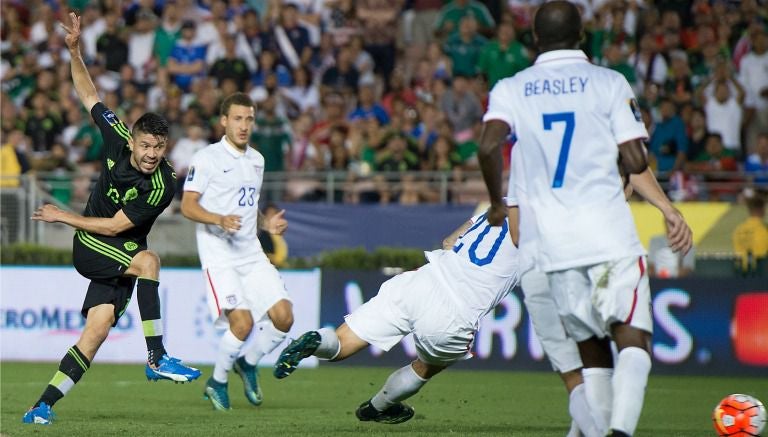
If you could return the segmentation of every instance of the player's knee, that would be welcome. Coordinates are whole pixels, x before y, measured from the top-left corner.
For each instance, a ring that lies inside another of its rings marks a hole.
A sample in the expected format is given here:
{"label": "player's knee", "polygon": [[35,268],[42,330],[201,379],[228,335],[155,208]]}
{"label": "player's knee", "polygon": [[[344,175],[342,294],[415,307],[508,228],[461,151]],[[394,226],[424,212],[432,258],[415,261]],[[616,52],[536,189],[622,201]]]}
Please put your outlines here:
{"label": "player's knee", "polygon": [[650,346],[651,335],[647,332],[623,323],[617,323],[611,326],[613,338],[619,351],[620,351],[628,347],[636,347],[644,350],[649,353],[651,349]]}
{"label": "player's knee", "polygon": [[268,314],[275,328],[283,332],[288,332],[291,328],[294,322],[294,319],[292,311],[292,306],[290,302],[286,300],[282,300],[277,303],[269,310]]}
{"label": "player's knee", "polygon": [[415,359],[411,364],[414,371],[420,378],[425,379],[429,379],[438,373],[445,369],[445,366],[440,366],[423,362],[419,359]]}
{"label": "player's knee", "polygon": [[253,324],[252,320],[239,319],[233,323],[230,323],[230,330],[235,337],[242,341],[248,338],[253,328]]}
{"label": "player's knee", "polygon": [[159,272],[161,263],[160,258],[156,253],[150,250],[144,250],[135,255],[130,265],[138,272],[137,276],[152,279],[157,279],[159,276]]}
{"label": "player's knee", "polygon": [[610,346],[610,339],[606,338],[600,339],[596,337],[592,337],[588,339],[577,343],[579,351],[583,364],[583,368],[609,368],[613,367],[613,361],[612,352]]}

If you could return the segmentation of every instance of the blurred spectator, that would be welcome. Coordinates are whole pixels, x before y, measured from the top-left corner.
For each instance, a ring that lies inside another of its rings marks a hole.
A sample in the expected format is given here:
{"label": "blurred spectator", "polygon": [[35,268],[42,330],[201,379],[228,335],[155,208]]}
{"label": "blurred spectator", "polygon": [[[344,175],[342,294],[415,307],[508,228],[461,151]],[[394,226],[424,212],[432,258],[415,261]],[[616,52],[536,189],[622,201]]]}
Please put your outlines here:
{"label": "blurred spectator", "polygon": [[137,20],[130,33],[128,40],[128,63],[134,69],[135,75],[134,80],[139,83],[146,84],[154,81],[157,67],[156,59],[153,57],[154,49],[154,44],[158,19],[150,9],[141,9],[137,14]]}
{"label": "blurred spectator", "polygon": [[244,62],[249,72],[257,71],[257,61],[244,35],[231,29],[232,27],[228,21],[224,19],[218,19],[215,23],[215,27],[217,34],[213,41],[207,45],[206,56],[206,63],[211,67],[217,60],[227,56],[226,41],[231,38],[232,40],[234,56]]}
{"label": "blurred spectator", "polygon": [[634,49],[635,42],[634,35],[627,31],[625,24],[626,19],[627,5],[622,2],[615,2],[613,7],[608,11],[602,14],[602,23],[598,23],[597,28],[592,34],[591,41],[591,51],[596,61],[600,61],[602,56],[606,53],[606,49],[611,46],[615,46],[618,50],[616,56],[628,54]]}
{"label": "blurred spectator", "polygon": [[291,139],[290,126],[288,121],[278,116],[276,112],[276,95],[271,95],[259,105],[259,110],[256,116],[255,127],[250,142],[251,146],[258,150],[264,157],[265,163],[264,172],[286,171],[286,157],[289,156],[289,149],[291,145]]}
{"label": "blurred spectator", "polygon": [[313,83],[311,73],[307,67],[300,67],[293,71],[293,84],[288,87],[280,88],[279,91],[286,105],[289,118],[295,119],[301,114],[308,112],[314,112],[319,108],[320,98],[318,87]]}
{"label": "blurred spectator", "polygon": [[[672,278],[679,278],[688,276],[695,270],[695,248],[692,246],[687,254],[673,251],[669,244],[666,233],[662,233],[651,238],[648,250],[648,273],[650,277],[667,279]],[[665,229],[667,229],[667,224],[664,220]]]}
{"label": "blurred spectator", "polygon": [[393,114],[394,108],[394,101],[399,100],[409,107],[414,107],[417,103],[417,95],[411,87],[407,86],[404,75],[404,70],[397,68],[393,72],[389,79],[389,85],[388,92],[382,97],[381,102],[382,105],[389,115]]}
{"label": "blurred spectator", "polygon": [[463,75],[472,77],[478,74],[483,65],[478,65],[481,51],[486,44],[487,39],[477,33],[477,22],[470,14],[460,19],[458,31],[448,36],[444,45],[444,50],[447,56],[451,59],[453,75]]}
{"label": "blurred spectator", "polygon": [[244,60],[236,54],[236,35],[226,35],[224,38],[224,51],[223,56],[217,58],[211,67],[209,72],[210,76],[216,80],[216,84],[220,86],[225,79],[231,79],[236,83],[237,91],[243,92],[246,91],[246,84],[250,79],[251,75],[248,66]]}
{"label": "blurred spectator", "polygon": [[205,76],[206,70],[205,56],[207,47],[196,42],[196,24],[192,21],[185,21],[182,25],[181,36],[172,49],[168,62],[168,70],[171,75],[173,81],[183,92],[188,92],[193,82]]}
{"label": "blurred spectator", "polygon": [[27,115],[25,133],[31,140],[31,151],[36,155],[47,155],[51,150],[58,136],[63,129],[63,121],[60,114],[56,111],[49,98],[43,92],[35,92],[31,98],[31,107]]}
{"label": "blurred spectator", "polygon": [[666,95],[670,97],[675,104],[679,107],[685,104],[692,102],[694,90],[691,75],[687,54],[681,50],[674,50],[669,54],[671,67],[669,75],[664,85]]}
{"label": "blurred spectator", "polygon": [[458,30],[461,19],[468,15],[474,17],[482,34],[490,35],[493,33],[495,22],[488,9],[483,3],[473,0],[452,0],[443,6],[438,15],[437,21],[435,23],[435,31],[437,35],[443,38]]}
{"label": "blurred spectator", "polygon": [[747,219],[736,227],[733,232],[732,237],[734,251],[740,259],[740,267],[742,271],[746,273],[755,271],[759,262],[764,262],[768,254],[768,228],[764,222],[765,212],[765,201],[761,195],[755,195],[746,201],[747,210],[749,215]]}
{"label": "blurred spectator", "polygon": [[353,122],[359,119],[366,119],[370,117],[373,117],[377,119],[380,125],[387,125],[390,120],[389,116],[383,106],[376,102],[375,89],[374,84],[363,84],[358,87],[357,107],[348,115],[349,121]]}
{"label": "blurred spectator", "polygon": [[324,23],[324,27],[329,35],[334,46],[339,47],[346,45],[350,42],[352,36],[360,32],[360,28],[354,0],[337,0],[332,2],[327,2],[327,11],[323,19]]}
{"label": "blurred spectator", "polygon": [[677,115],[675,106],[673,102],[667,98],[662,98],[660,105],[660,112],[661,120],[655,124],[650,138],[649,151],[656,163],[656,171],[660,173],[666,173],[681,169],[685,163],[688,143],[685,126],[680,116]]}
{"label": "blurred spectator", "polygon": [[[274,74],[277,80],[276,85],[281,87],[285,87],[290,85],[292,81],[291,72],[285,65],[278,64],[275,52],[268,50],[261,51],[259,58],[258,67],[251,79],[253,86],[264,86],[268,76]],[[262,99],[254,99],[259,101]]]}
{"label": "blurred spectator", "polygon": [[721,134],[717,133],[709,133],[706,137],[704,150],[697,155],[692,162],[689,162],[686,167],[690,172],[700,172],[704,173],[709,172],[734,171],[738,171],[738,162],[734,151],[724,146]]}
{"label": "blurred spectator", "polygon": [[664,84],[667,78],[667,63],[664,58],[659,52],[653,35],[647,32],[640,40],[637,51],[630,56],[629,60],[629,64],[634,66],[639,88],[638,91],[642,93],[644,85],[648,82],[661,86]]}
{"label": "blurred spectator", "polygon": [[274,50],[274,43],[273,39],[269,33],[264,31],[259,16],[257,12],[249,9],[242,15],[242,32],[247,42],[253,57],[259,59],[262,52],[267,51]]}
{"label": "blurred spectator", "polygon": [[387,80],[395,66],[396,51],[395,44],[399,27],[397,22],[404,0],[356,0],[355,5],[357,17],[361,29],[364,29],[363,36],[366,51],[372,56],[375,61],[374,72],[380,76],[386,87]]}
{"label": "blurred spectator", "polygon": [[478,69],[485,75],[489,90],[499,80],[503,78],[512,76],[530,65],[529,55],[526,48],[522,44],[516,40],[515,30],[512,23],[503,22],[499,24],[497,32],[497,39],[489,42],[483,47],[478,60]]}
{"label": "blurred spectator", "polygon": [[20,186],[20,177],[27,169],[23,168],[26,163],[26,159],[21,151],[26,147],[23,133],[18,130],[14,130],[3,136],[0,151],[0,188],[16,188]]}
{"label": "blurred spectator", "polygon": [[[419,159],[415,146],[405,135],[398,133],[392,133],[383,140],[384,147],[376,154],[374,170],[381,172],[411,172],[419,169]],[[376,175],[374,179],[379,193],[380,202],[385,204],[395,201],[401,201],[408,204],[418,203],[418,191],[415,187],[415,182],[412,176],[402,176],[400,184],[391,183],[382,175]]]}
{"label": "blurred spectator", "polygon": [[705,148],[705,144],[708,132],[707,130],[706,117],[703,110],[699,108],[694,108],[691,114],[687,129],[688,143],[687,160],[691,161],[697,157]]}
{"label": "blurred spectator", "polygon": [[102,58],[105,67],[108,71],[119,72],[123,65],[127,64],[128,60],[128,45],[119,26],[119,15],[115,13],[108,13],[105,17],[105,30],[97,40],[97,51]]}
{"label": "blurred spectator", "polygon": [[351,48],[343,47],[339,50],[336,64],[328,69],[323,73],[321,81],[322,85],[321,90],[322,95],[332,92],[336,93],[340,93],[345,96],[349,96],[353,94],[357,87],[359,78],[359,73],[353,63]]}
{"label": "blurred spectator", "polygon": [[749,155],[746,161],[744,168],[745,172],[749,175],[753,175],[755,183],[761,185],[768,185],[768,133],[761,133],[758,137],[755,152]]}
{"label": "blurred spectator", "polygon": [[471,92],[468,78],[460,75],[455,75],[450,88],[445,93],[440,104],[445,116],[450,122],[453,127],[455,133],[455,137],[467,133],[476,122],[480,120],[483,114],[483,110],[480,102],[476,95]]}
{"label": "blurred spectator", "polygon": [[181,30],[182,22],[181,17],[176,0],[166,0],[161,17],[161,21],[155,31],[154,52],[157,62],[160,67],[165,67],[172,50],[177,41],[181,35]]}
{"label": "blurred spectator", "polygon": [[191,124],[186,127],[186,131],[184,135],[176,141],[169,155],[169,158],[177,174],[177,194],[180,196],[183,191],[183,185],[187,175],[191,161],[192,156],[198,151],[208,146],[209,142],[205,136],[205,132],[203,128],[196,124]]}
{"label": "blurred spectator", "polygon": [[604,58],[604,66],[620,73],[626,78],[630,85],[634,90],[637,86],[637,80],[634,68],[628,63],[626,57],[623,53],[619,44],[613,43],[605,47],[603,52]]}
{"label": "blurred spectator", "polygon": [[369,84],[373,84],[375,80],[374,72],[375,62],[373,58],[364,48],[364,42],[362,36],[356,35],[351,38],[349,46],[353,63],[359,74],[359,79],[358,83]]}
{"label": "blurred spectator", "polygon": [[288,2],[283,4],[280,10],[280,19],[278,24],[272,30],[275,42],[279,55],[279,62],[290,69],[295,69],[302,65],[306,65],[309,61],[312,54],[309,32],[307,28],[298,22],[298,8],[294,3]]}
{"label": "blurred spectator", "polygon": [[727,83],[720,82],[715,85],[714,94],[713,98],[707,98],[704,106],[707,122],[707,127],[710,132],[719,133],[722,137],[725,147],[732,151],[737,159],[741,159],[742,155],[740,136],[743,117],[743,112],[741,104],[744,96],[743,90],[737,82],[733,81],[738,91],[738,95],[734,95],[731,91]]}
{"label": "blurred spectator", "polygon": [[754,152],[758,134],[762,132],[768,132],[768,37],[764,24],[758,23],[750,27],[751,52],[744,56],[740,65],[740,78],[744,86],[746,94],[745,105],[748,109],[751,121],[746,129],[747,154]]}
{"label": "blurred spectator", "polygon": [[441,8],[443,4],[443,0],[414,0],[405,4],[411,6],[410,13],[403,16],[405,31],[404,41],[405,45],[407,66],[406,64],[407,77],[412,73],[418,60],[423,59],[426,53],[427,46],[434,40],[434,26],[436,22]]}

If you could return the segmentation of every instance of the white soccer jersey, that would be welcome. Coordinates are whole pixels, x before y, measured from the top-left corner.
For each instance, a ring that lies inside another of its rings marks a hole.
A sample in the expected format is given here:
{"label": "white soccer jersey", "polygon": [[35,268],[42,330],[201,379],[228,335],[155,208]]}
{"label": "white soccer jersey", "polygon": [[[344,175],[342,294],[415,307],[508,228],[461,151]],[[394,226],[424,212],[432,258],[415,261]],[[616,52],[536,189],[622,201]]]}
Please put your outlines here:
{"label": "white soccer jersey", "polygon": [[558,50],[541,54],[534,65],[511,77],[499,81],[491,91],[488,110],[483,121],[498,120],[506,122],[516,137],[525,173],[527,197],[536,219],[539,243],[537,265],[544,271],[553,271],[594,264],[627,256],[644,254],[629,207],[625,200],[617,166],[618,144],[648,136],[631,89],[625,78],[617,72],[590,64],[581,50]]}
{"label": "white soccer jersey", "polygon": [[200,193],[200,205],[207,210],[222,215],[239,215],[241,219],[241,227],[236,233],[228,233],[218,226],[198,223],[196,233],[199,256],[203,268],[246,264],[257,258],[263,251],[257,236],[258,205],[263,178],[264,166],[264,157],[252,147],[247,147],[245,153],[239,152],[223,138],[220,142],[212,144],[197,152],[193,156],[183,191],[192,191]]}
{"label": "white soccer jersey", "polygon": [[458,238],[452,250],[437,250],[425,253],[428,260],[439,269],[445,288],[464,311],[461,315],[466,321],[477,321],[495,307],[519,280],[519,263],[517,250],[510,239],[507,219],[502,226],[490,226],[486,218],[486,213],[472,218],[472,226]]}

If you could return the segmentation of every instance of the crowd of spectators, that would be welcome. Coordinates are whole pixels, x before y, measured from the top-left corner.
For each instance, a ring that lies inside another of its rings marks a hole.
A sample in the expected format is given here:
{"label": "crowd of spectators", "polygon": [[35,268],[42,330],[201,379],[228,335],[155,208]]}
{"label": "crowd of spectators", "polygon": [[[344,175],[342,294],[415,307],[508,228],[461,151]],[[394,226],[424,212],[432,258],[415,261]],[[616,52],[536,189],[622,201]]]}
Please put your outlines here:
{"label": "crowd of spectators", "polygon": [[[265,155],[267,172],[294,172],[283,189],[268,191],[269,200],[308,200],[322,196],[323,186],[305,175],[333,169],[347,174],[334,196],[340,201],[417,203],[441,200],[413,172],[420,171],[446,172],[457,182],[464,172],[478,169],[475,158],[488,91],[494,83],[527,67],[536,58],[531,29],[532,13],[541,0],[484,1],[456,0],[2,0],[1,47],[3,176],[34,170],[46,174],[54,195],[63,202],[86,201],[90,177],[100,170],[102,139],[73,92],[62,29],[56,24],[72,9],[82,14],[84,58],[103,99],[129,126],[146,110],[163,114],[171,122],[171,158],[182,184],[192,153],[223,136],[217,115],[220,99],[237,90],[249,93],[259,108],[252,143]],[[649,151],[653,165],[676,199],[729,198],[746,179],[768,185],[768,9],[759,0],[578,0],[586,26],[583,48],[593,62],[620,71],[635,89],[643,117],[651,133]],[[380,172],[407,172],[396,185],[387,182]],[[3,184],[13,186],[16,180],[3,179]]]}

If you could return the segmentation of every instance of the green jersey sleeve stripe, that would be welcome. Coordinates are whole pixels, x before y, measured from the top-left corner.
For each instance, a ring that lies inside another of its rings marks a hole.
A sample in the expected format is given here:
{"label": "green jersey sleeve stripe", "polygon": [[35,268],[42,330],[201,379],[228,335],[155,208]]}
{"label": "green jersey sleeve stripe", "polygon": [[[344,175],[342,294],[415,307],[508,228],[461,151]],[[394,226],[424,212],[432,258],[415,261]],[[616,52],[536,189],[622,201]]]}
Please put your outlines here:
{"label": "green jersey sleeve stripe", "polygon": [[161,173],[158,168],[153,174],[151,180],[153,188],[147,201],[147,203],[153,206],[159,205],[160,201],[165,190],[165,185]]}
{"label": "green jersey sleeve stripe", "polygon": [[118,262],[126,267],[130,266],[132,258],[118,249],[98,240],[84,231],[76,231],[76,234],[81,243],[93,250],[106,256]]}
{"label": "green jersey sleeve stripe", "polygon": [[130,133],[124,123],[122,121],[117,124],[113,126],[113,127],[118,134],[127,141],[130,139]]}

